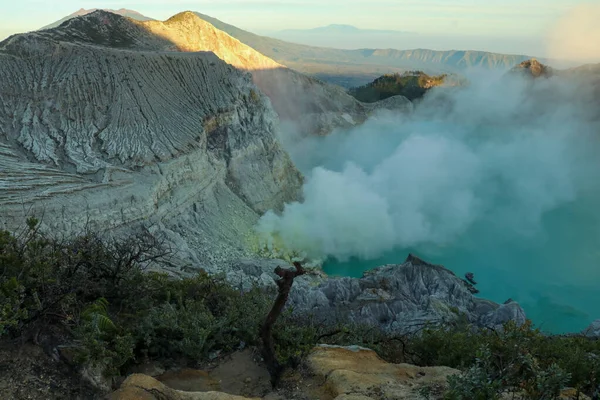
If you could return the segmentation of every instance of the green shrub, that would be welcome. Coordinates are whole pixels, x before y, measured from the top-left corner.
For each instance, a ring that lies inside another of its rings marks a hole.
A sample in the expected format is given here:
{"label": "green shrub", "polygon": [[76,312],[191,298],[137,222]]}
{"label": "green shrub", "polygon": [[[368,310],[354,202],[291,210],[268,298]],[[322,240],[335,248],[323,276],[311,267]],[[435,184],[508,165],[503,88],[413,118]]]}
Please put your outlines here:
{"label": "green shrub", "polygon": [[[145,232],[120,240],[103,239],[92,233],[68,239],[47,237],[38,231],[38,220],[30,219],[25,230],[16,235],[0,230],[0,338],[32,339],[45,331],[54,334],[60,330],[63,339],[76,347],[77,361],[102,367],[107,375],[118,375],[131,364],[149,359],[179,358],[195,365],[215,351],[233,351],[246,345],[258,345],[260,327],[272,305],[275,294],[258,288],[242,291],[234,289],[221,277],[211,277],[204,273],[186,279],[174,279],[163,273],[145,272],[150,267],[164,262],[171,252]],[[484,399],[506,391],[531,398],[552,398],[562,386],[568,385],[590,395],[600,383],[600,341],[578,336],[567,337],[545,335],[529,323],[519,326],[509,322],[502,330],[476,329],[463,319],[453,326],[429,326],[410,336],[393,335],[374,327],[341,322],[336,325],[326,324],[314,315],[298,315],[289,307],[277,321],[273,333],[279,360],[288,365],[297,365],[316,344],[358,345],[372,349],[389,362],[407,362],[424,366],[443,365],[464,370],[464,375],[451,378],[449,397],[459,399],[472,392]]]}
{"label": "green shrub", "polygon": [[318,343],[319,339],[322,335],[325,328],[321,325],[317,324],[312,316],[294,316],[293,309],[289,308],[284,311],[275,325],[273,335],[278,360],[283,364],[294,367],[298,365],[304,358]]}
{"label": "green shrub", "polygon": [[214,350],[232,351],[245,343],[257,344],[259,328],[272,302],[271,294],[258,289],[242,292],[233,288],[222,279],[202,273],[193,278],[173,279],[164,274],[144,271],[154,263],[160,262],[171,253],[146,232],[121,240],[102,239],[92,233],[68,239],[49,238],[37,231],[37,221],[31,220],[23,234],[15,235],[0,230],[0,337],[21,337],[28,340],[34,332],[60,330],[75,344],[78,361],[102,367],[109,376],[117,374],[130,363],[150,357],[183,357],[194,363],[203,359]]}
{"label": "green shrub", "polygon": [[494,400],[502,398],[502,393],[510,393],[515,398],[534,400],[550,400],[559,398],[561,389],[565,387],[571,376],[554,363],[544,370],[535,358],[528,354],[511,361],[506,370],[498,370],[497,361],[489,347],[485,346],[478,350],[475,364],[470,367],[462,374],[448,376],[449,389],[445,395],[446,400]]}
{"label": "green shrub", "polygon": [[132,324],[131,329],[143,348],[152,356],[158,357],[179,355],[194,360],[201,360],[214,350],[230,351],[240,347],[241,343],[256,343],[260,324],[269,307],[271,300],[267,294],[256,289],[243,293],[235,290],[224,282],[218,281],[203,274],[195,278],[172,281],[165,285],[165,290],[154,299],[154,306]]}
{"label": "green shrub", "polygon": [[454,377],[450,381],[454,398],[461,399],[460,395],[474,390],[475,386],[480,387],[483,393],[501,383],[501,391],[520,393],[520,398],[533,399],[555,398],[560,388],[567,386],[573,387],[583,393],[592,393],[599,381],[600,341],[594,340],[580,336],[556,336],[546,335],[531,326],[531,321],[519,326],[510,321],[499,331],[488,329],[477,329],[468,325],[429,328],[408,339],[408,346],[411,350],[411,362],[422,365],[445,365],[466,371],[462,377]]}
{"label": "green shrub", "polygon": [[202,303],[189,301],[180,307],[170,303],[166,303],[152,309],[134,328],[135,335],[142,347],[146,349],[149,355],[161,357],[183,355],[193,359],[202,359],[210,348],[208,341],[215,329],[217,323],[215,319]]}
{"label": "green shrub", "polygon": [[499,399],[503,390],[503,383],[500,376],[497,375],[493,363],[491,350],[487,347],[482,347],[477,352],[474,365],[470,367],[461,375],[452,375],[448,377],[449,390],[444,397],[448,400],[494,400]]}
{"label": "green shrub", "polygon": [[537,399],[543,400],[548,399],[555,399],[559,398],[562,387],[563,388],[568,384],[571,378],[570,374],[566,372],[560,367],[554,363],[544,370],[534,370],[534,375],[524,386],[526,397],[527,398],[532,400]]}

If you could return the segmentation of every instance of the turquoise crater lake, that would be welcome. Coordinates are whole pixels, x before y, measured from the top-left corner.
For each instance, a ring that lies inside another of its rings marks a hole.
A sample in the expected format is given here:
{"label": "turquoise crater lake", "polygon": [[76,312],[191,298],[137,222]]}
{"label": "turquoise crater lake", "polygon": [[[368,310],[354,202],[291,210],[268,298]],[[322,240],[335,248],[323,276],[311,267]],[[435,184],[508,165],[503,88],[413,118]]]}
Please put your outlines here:
{"label": "turquoise crater lake", "polygon": [[313,258],[327,258],[322,269],[330,275],[361,276],[364,271],[386,264],[401,264],[410,252],[431,263],[443,265],[461,277],[467,272],[474,272],[481,297],[504,303],[509,297],[519,302],[531,320],[544,331],[557,333],[581,331],[600,316],[600,129],[597,94],[589,93],[590,85],[557,79],[533,81],[510,73],[501,77],[475,76],[466,87],[434,89],[415,105],[413,113],[381,113],[350,129],[339,129],[324,137],[301,137],[283,142],[294,162],[306,177],[302,202],[288,204],[282,213],[265,216],[261,221],[260,231],[280,239],[282,247],[303,251]]}
{"label": "turquoise crater lake", "polygon": [[376,259],[364,260],[355,257],[345,261],[329,258],[322,267],[327,274],[358,277],[366,270],[387,264],[401,264],[410,251],[429,262],[443,265],[461,277],[467,272],[473,272],[481,296],[501,303],[510,298],[521,304],[529,318],[542,330],[553,333],[577,332],[583,330],[594,320],[600,318],[600,245],[600,216],[582,201],[559,208],[549,213],[543,219],[543,234],[532,237],[514,237],[500,236],[483,223],[475,225],[457,241],[447,246],[424,246],[412,248],[399,248],[387,253]]}

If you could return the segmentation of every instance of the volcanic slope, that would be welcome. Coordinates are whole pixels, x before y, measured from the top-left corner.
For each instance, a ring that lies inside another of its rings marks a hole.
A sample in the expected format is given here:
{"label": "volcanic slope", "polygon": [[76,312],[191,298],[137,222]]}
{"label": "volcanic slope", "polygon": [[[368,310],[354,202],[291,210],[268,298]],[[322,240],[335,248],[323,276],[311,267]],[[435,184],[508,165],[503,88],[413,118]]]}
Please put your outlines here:
{"label": "volcanic slope", "polygon": [[100,230],[127,231],[140,226],[164,238],[177,249],[174,273],[183,273],[188,266],[212,270],[224,260],[248,255],[247,237],[260,214],[298,198],[302,178],[275,137],[278,120],[269,100],[252,82],[250,75],[235,68],[211,53],[170,51],[176,47],[168,38],[158,36],[139,23],[112,13],[98,11],[72,19],[57,28],[12,36],[0,44],[0,221],[6,228],[16,228],[27,214],[43,218],[43,227],[56,232],[75,231],[86,225]]}
{"label": "volcanic slope", "polygon": [[[181,52],[211,51],[224,61],[240,69],[250,72],[256,85],[271,99],[273,106],[281,119],[290,123],[303,134],[326,134],[338,127],[347,128],[363,122],[374,111],[382,108],[405,111],[409,111],[413,108],[410,102],[400,96],[390,101],[372,104],[362,104],[346,93],[343,88],[325,83],[292,70],[276,62],[235,38],[216,28],[196,13],[182,12],[165,21],[139,21],[132,19],[126,19],[128,27],[121,33],[123,37],[106,44],[125,48]],[[70,20],[53,31],[66,31],[67,40],[82,40],[95,43],[98,33],[94,31],[102,28],[104,22],[98,20],[99,26],[92,32],[84,31],[92,26],[87,22],[83,28],[78,21],[86,17],[78,17]],[[73,30],[79,30],[75,38]],[[164,41],[156,41],[160,37]]]}
{"label": "volcanic slope", "polygon": [[[64,17],[59,20],[45,26],[39,29],[48,29],[55,28],[59,26],[63,23],[71,19],[89,14],[98,10],[97,8],[87,9],[81,8],[75,12]],[[117,10],[111,9],[103,9],[101,10],[138,20],[143,21],[152,20],[153,18],[148,17],[134,10],[126,9],[122,8]]]}
{"label": "volcanic slope", "polygon": [[291,122],[304,134],[325,134],[337,127],[349,127],[363,122],[375,110],[382,108],[406,111],[411,109],[411,103],[401,96],[391,101],[369,105],[360,103],[338,86],[330,85],[292,70],[276,62],[215,27],[192,12],[182,12],[163,22],[157,21],[146,21],[139,24],[157,36],[167,40],[172,44],[165,49],[181,51],[211,51],[223,60],[239,69],[248,71],[252,74],[254,82],[271,100],[274,108],[282,120]]}

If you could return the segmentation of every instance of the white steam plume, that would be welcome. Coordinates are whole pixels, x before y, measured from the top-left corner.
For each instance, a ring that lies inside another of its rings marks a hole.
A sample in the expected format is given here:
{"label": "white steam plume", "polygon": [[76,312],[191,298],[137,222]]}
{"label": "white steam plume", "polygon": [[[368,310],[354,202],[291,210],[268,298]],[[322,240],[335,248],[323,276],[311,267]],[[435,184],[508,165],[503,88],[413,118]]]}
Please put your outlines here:
{"label": "white steam plume", "polygon": [[556,79],[531,81],[518,76],[486,77],[474,80],[468,88],[439,90],[430,93],[411,116],[383,114],[350,131],[336,132],[327,137],[285,141],[293,159],[307,176],[302,203],[288,204],[280,215],[270,212],[263,216],[257,228],[266,244],[289,250],[300,250],[313,257],[332,256],[342,260],[352,256],[375,258],[392,249],[420,245],[448,245],[477,222],[510,234],[530,235],[537,232],[540,220],[545,213],[574,200],[596,175],[585,173],[599,166],[593,151],[597,148],[598,122],[590,121],[588,110],[594,107],[580,102],[582,87],[573,87]]}

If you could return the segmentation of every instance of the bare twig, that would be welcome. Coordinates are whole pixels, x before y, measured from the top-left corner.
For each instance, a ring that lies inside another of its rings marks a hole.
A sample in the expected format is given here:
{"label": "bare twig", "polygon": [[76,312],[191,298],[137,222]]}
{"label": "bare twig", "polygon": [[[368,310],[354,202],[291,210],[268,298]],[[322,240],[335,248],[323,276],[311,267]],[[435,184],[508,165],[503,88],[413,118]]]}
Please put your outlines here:
{"label": "bare twig", "polygon": [[263,346],[262,350],[262,354],[271,378],[272,387],[277,387],[285,367],[278,360],[276,355],[272,332],[275,324],[278,318],[283,310],[288,298],[294,279],[306,272],[299,262],[294,262],[295,270],[290,270],[277,267],[274,272],[282,279],[276,281],[278,288],[278,295],[274,303],[272,308],[266,318],[260,333]]}

